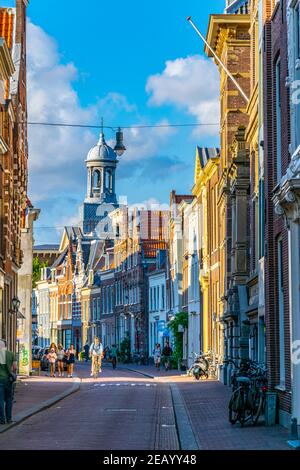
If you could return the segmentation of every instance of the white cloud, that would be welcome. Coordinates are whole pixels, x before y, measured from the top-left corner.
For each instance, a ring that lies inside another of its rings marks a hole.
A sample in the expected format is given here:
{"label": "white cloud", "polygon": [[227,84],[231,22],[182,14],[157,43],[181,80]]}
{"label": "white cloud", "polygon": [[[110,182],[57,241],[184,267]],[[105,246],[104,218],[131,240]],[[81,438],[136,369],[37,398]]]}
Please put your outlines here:
{"label": "white cloud", "polygon": [[169,205],[165,203],[161,203],[158,199],[152,197],[147,200],[145,200],[141,202],[137,202],[129,205],[129,210],[132,210],[136,208],[140,210],[166,211],[170,209]]}
{"label": "white cloud", "polygon": [[[97,115],[96,105],[85,108],[80,105],[78,96],[73,87],[73,83],[77,78],[77,70],[73,63],[61,64],[56,42],[39,27],[28,21],[28,43],[27,50],[28,72],[28,122],[77,123],[90,123]],[[84,129],[60,127],[49,127],[29,125],[28,131],[29,145],[29,159],[30,193],[35,202],[45,198],[45,194],[50,195],[51,191],[75,189],[79,181],[79,176],[84,167],[84,160],[88,150],[95,142],[95,136],[88,130]]]}
{"label": "white cloud", "polygon": [[[38,26],[28,21],[28,122],[43,122],[83,124],[93,124],[100,121],[100,115],[105,115],[106,119],[113,120],[117,117],[118,112],[137,113],[137,109],[135,105],[128,102],[127,97],[115,92],[111,92],[92,106],[85,107],[81,106],[78,95],[74,88],[73,83],[78,77],[78,71],[73,63],[62,64],[58,50],[57,43]],[[75,193],[84,192],[86,179],[84,161],[88,151],[96,142],[95,134],[88,129],[61,127],[50,127],[29,125],[29,154],[30,194],[34,203],[39,203],[51,196],[53,192]],[[156,156],[166,147],[175,130],[168,128],[159,128],[155,129],[128,129],[124,131],[125,143],[127,149],[121,164],[124,169],[134,161]],[[162,120],[156,124],[168,124],[168,120]],[[144,121],[137,119],[139,125]],[[113,146],[114,141],[107,141]]]}
{"label": "white cloud", "polygon": [[[150,95],[149,105],[160,106],[168,104],[173,105],[195,117],[198,123],[218,123],[220,114],[219,103],[219,76],[217,68],[212,61],[197,55],[166,62],[165,68],[162,73],[150,76],[147,82],[146,89]],[[197,134],[204,135],[217,135],[218,131],[218,126],[212,127],[201,127]]]}
{"label": "white cloud", "polygon": [[[145,159],[161,154],[169,143],[170,137],[174,135],[177,131],[173,128],[165,127],[158,127],[154,128],[139,128],[125,129],[124,134],[125,144],[127,148],[126,154],[124,154],[124,160],[126,157],[126,161],[131,161]],[[169,124],[168,120],[164,119],[156,123],[157,126],[164,126]],[[137,126],[142,124],[140,122]]]}

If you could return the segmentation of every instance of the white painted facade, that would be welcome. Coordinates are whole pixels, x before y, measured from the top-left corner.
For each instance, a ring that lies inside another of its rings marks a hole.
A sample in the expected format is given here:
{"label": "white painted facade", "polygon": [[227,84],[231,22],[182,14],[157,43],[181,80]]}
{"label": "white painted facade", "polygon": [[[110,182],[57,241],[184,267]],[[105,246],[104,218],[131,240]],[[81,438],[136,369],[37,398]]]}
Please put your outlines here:
{"label": "white painted facade", "polygon": [[18,295],[20,302],[19,310],[21,313],[22,318],[18,318],[17,329],[17,338],[19,345],[19,374],[27,376],[31,373],[32,353],[32,281],[33,259],[33,227],[34,223],[38,218],[40,210],[32,208],[28,208],[26,213],[25,226],[21,231],[21,248],[24,254],[24,261],[18,273]]}
{"label": "white painted facade", "polygon": [[156,343],[160,343],[162,348],[164,343],[163,330],[167,328],[167,310],[166,287],[166,274],[164,270],[158,270],[149,275],[148,289],[149,309],[149,329],[148,333],[149,343],[149,356],[153,356],[153,352]]}
{"label": "white painted facade", "polygon": [[187,252],[183,255],[187,258],[188,266],[188,328],[187,355],[188,365],[190,366],[194,359],[193,353],[199,353],[201,350],[201,302],[199,276],[200,264],[199,256],[201,239],[201,232],[200,228],[199,206],[195,198],[192,203],[182,203],[181,208],[184,214],[184,218],[187,222],[185,226],[187,230],[184,233],[185,245]]}
{"label": "white painted facade", "polygon": [[44,347],[50,345],[51,335],[50,309],[50,303],[49,286],[47,278],[47,268],[42,268],[41,273],[41,279],[36,285],[37,311],[37,322],[38,344],[39,346]]}
{"label": "white painted facade", "polygon": [[170,241],[170,271],[171,281],[170,285],[171,289],[170,296],[170,311],[174,314],[181,312],[182,302],[182,264],[183,248],[182,225],[182,220],[181,215],[177,215],[177,207],[173,208],[174,213],[172,219],[173,237]]}

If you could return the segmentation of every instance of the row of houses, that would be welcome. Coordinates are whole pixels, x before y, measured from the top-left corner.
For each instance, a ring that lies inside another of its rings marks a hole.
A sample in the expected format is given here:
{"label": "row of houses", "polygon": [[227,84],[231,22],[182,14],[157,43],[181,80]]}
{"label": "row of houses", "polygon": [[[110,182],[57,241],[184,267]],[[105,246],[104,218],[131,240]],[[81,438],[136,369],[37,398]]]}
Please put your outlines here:
{"label": "row of houses", "polygon": [[[41,269],[41,277],[33,291],[33,335],[38,345],[45,347],[52,342],[61,343],[67,348],[72,342],[79,352],[88,341],[89,345],[95,336],[101,337],[104,345],[110,347],[114,344],[120,345],[127,336],[130,340],[130,353],[148,353],[148,329],[146,323],[148,308],[148,297],[145,291],[148,287],[148,277],[153,273],[159,274],[166,267],[168,211],[154,211],[135,209],[131,212],[127,206],[121,206],[110,213],[112,228],[118,235],[104,239],[84,234],[80,227],[66,227],[62,239],[57,258],[52,265]],[[167,311],[166,298],[166,283],[165,278],[159,283],[151,285],[151,312]],[[44,250],[40,247],[35,249],[40,253]]]}
{"label": "row of houses", "polygon": [[[299,227],[299,146],[300,142],[299,97],[299,57],[300,5],[298,0],[228,0],[224,15],[211,15],[207,33],[205,51],[215,62],[220,74],[220,149],[197,149],[195,179],[192,192],[195,199],[189,206],[196,205],[201,218],[199,255],[201,295],[203,308],[203,349],[211,349],[223,357],[238,360],[249,357],[267,365],[270,389],[277,392],[280,423],[289,427],[292,418],[300,425],[300,386],[299,347],[300,330],[299,303],[299,254],[300,250]],[[227,384],[231,372],[230,367],[221,366],[220,379]],[[238,89],[236,81],[243,92]]]}
{"label": "row of houses", "polygon": [[[210,351],[219,359],[219,379],[228,385],[232,366],[224,364],[224,359],[240,360],[250,358],[268,366],[269,388],[278,394],[279,423],[289,426],[293,417],[300,424],[300,367],[297,360],[300,334],[300,257],[299,218],[300,170],[299,53],[300,9],[299,0],[233,0],[227,2],[224,14],[210,16],[205,53],[216,62],[220,75],[220,148],[197,147],[194,163],[194,180],[191,193],[184,195],[171,191],[169,211],[130,208],[117,204],[115,189],[115,175],[118,159],[118,140],[115,150],[108,146],[102,132],[98,144],[89,152],[86,162],[88,174],[87,195],[82,208],[82,219],[78,227],[66,228],[54,264],[43,270],[43,277],[34,290],[38,305],[37,325],[39,342],[62,341],[66,348],[72,341],[78,350],[97,333],[106,345],[119,344],[128,339],[131,354],[151,355],[156,342],[165,343],[166,339],[173,340],[167,324],[179,313],[186,313],[189,326],[182,331],[183,360],[190,365],[193,352]],[[244,95],[240,93],[235,82],[242,88]],[[220,58],[224,66],[215,58],[213,52]],[[48,319],[44,325],[43,316]]]}
{"label": "row of houses", "polygon": [[16,0],[14,8],[0,8],[0,339],[4,341],[7,347],[17,354],[20,373],[28,374],[31,369],[31,312],[32,266],[33,225],[39,214],[38,210],[34,209],[27,196],[27,178],[28,156],[27,129],[26,31],[26,18],[27,0]]}

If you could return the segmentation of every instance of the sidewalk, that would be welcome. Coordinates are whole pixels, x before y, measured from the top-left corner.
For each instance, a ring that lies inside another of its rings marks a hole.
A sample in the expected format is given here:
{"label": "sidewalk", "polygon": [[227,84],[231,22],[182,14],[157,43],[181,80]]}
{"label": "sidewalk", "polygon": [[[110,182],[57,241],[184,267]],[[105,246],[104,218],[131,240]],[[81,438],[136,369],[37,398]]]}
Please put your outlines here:
{"label": "sidewalk", "polygon": [[153,365],[139,365],[131,363],[127,364],[121,364],[116,367],[120,369],[125,369],[130,371],[139,373],[140,374],[153,379],[166,378],[170,379],[175,377],[178,378],[183,376],[187,379],[185,371],[178,371],[177,369],[173,369],[166,371],[163,367],[159,370]]}
{"label": "sidewalk", "polygon": [[289,431],[279,425],[268,427],[262,425],[254,426],[245,425],[242,429],[239,424],[232,426],[228,420],[228,404],[231,392],[229,388],[216,381],[204,381],[199,383],[177,382],[176,386],[179,390],[186,408],[199,448],[203,450],[289,450],[287,443],[289,436]]}
{"label": "sidewalk", "polygon": [[290,436],[288,430],[278,425],[269,427],[263,425],[253,426],[246,425],[242,429],[239,424],[232,426],[228,421],[228,405],[232,389],[215,380],[196,381],[186,376],[184,372],[176,370],[166,371],[162,368],[159,372],[154,366],[141,366],[133,364],[121,364],[117,368],[132,371],[153,379],[159,379],[163,382],[168,382],[171,388],[178,429],[182,441],[181,443],[186,449],[190,439],[192,445],[191,449],[210,450],[291,450],[287,443]]}
{"label": "sidewalk", "polygon": [[9,425],[0,425],[0,434],[29,417],[45,409],[78,390],[80,387],[80,379],[76,378],[71,379],[65,378],[58,378],[52,379],[42,375],[38,377],[22,378],[18,380],[16,387],[13,406],[13,423]]}

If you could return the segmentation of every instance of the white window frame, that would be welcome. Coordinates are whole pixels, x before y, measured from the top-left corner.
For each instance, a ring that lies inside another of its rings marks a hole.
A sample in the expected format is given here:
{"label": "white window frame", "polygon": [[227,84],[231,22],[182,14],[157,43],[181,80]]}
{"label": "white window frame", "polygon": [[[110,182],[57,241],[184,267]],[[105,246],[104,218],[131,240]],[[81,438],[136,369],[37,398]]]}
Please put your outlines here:
{"label": "white window frame", "polygon": [[283,242],[281,236],[277,241],[277,258],[278,274],[277,278],[278,296],[278,310],[279,334],[279,368],[280,382],[279,386],[282,388],[285,388],[285,340],[284,307],[284,303],[283,274]]}

